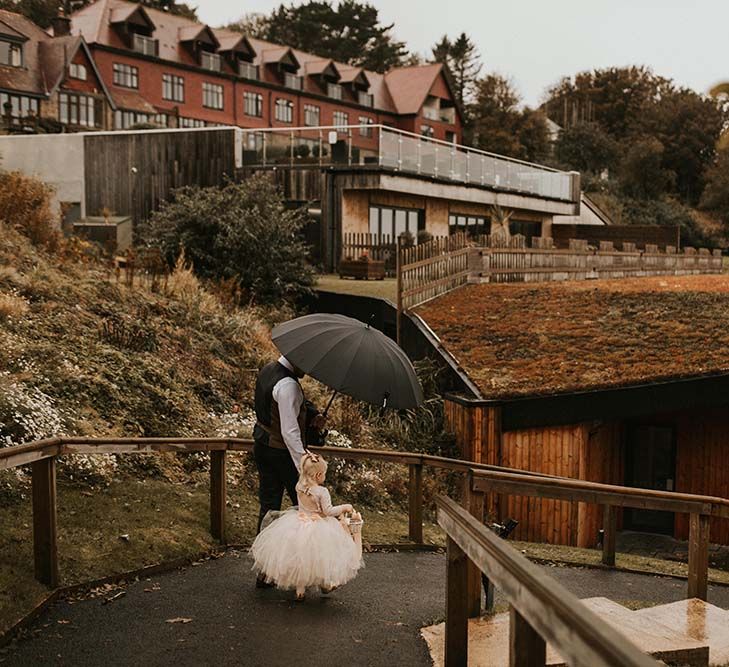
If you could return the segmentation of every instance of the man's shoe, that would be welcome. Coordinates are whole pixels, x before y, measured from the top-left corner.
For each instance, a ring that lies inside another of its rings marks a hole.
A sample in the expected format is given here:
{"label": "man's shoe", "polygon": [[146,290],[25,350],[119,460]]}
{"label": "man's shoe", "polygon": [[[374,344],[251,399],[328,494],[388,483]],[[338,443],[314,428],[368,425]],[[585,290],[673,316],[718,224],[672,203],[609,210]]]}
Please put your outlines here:
{"label": "man's shoe", "polygon": [[259,575],[256,580],[256,588],[260,588],[262,589],[275,587],[275,583],[266,581],[265,576]]}

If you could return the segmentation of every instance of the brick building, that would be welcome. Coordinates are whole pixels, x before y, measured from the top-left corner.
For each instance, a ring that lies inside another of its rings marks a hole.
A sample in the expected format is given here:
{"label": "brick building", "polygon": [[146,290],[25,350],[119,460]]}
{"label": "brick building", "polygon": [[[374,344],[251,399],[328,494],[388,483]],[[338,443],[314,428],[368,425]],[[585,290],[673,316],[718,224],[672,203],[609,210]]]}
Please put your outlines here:
{"label": "brick building", "polygon": [[[461,137],[461,117],[448,78],[440,64],[395,69],[383,75],[222,29],[215,29],[191,20],[121,0],[99,0],[71,15],[70,34],[82,37],[89,46],[102,78],[110,90],[115,110],[113,129],[125,129],[140,122],[150,122],[167,127],[193,127],[232,125],[247,128],[364,125],[384,124],[438,139],[458,142]],[[365,127],[358,140],[365,146],[370,137]]]}
{"label": "brick building", "polygon": [[69,34],[70,20],[61,16],[54,21],[59,36],[53,37],[19,14],[0,10],[0,113],[4,124],[12,127],[25,125],[32,129],[43,119],[47,122],[45,129],[56,130],[63,125],[82,129],[111,127],[111,98],[93,59],[91,52],[83,37]]}

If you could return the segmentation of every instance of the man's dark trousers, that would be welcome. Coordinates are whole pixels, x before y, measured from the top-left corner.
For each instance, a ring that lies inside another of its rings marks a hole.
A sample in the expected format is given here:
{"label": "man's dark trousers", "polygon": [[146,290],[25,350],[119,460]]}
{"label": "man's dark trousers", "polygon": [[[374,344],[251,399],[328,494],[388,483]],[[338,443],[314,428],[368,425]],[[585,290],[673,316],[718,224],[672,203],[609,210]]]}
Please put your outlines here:
{"label": "man's dark trousers", "polygon": [[259,493],[260,511],[257,529],[260,533],[261,523],[266,513],[270,510],[280,510],[285,489],[293,505],[298,504],[295,488],[298,480],[298,472],[292,459],[288,449],[281,449],[268,446],[256,440],[253,448],[254,458],[259,474]]}

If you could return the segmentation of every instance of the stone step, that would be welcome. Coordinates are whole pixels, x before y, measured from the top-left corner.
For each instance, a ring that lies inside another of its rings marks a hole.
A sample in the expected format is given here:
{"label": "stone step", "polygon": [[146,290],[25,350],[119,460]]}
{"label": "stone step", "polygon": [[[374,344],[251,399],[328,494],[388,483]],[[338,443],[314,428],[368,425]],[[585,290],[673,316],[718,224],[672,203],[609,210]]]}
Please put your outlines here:
{"label": "stone step", "polygon": [[699,642],[707,644],[710,650],[709,657],[709,666],[714,667],[720,667],[729,664],[729,611],[722,609],[711,604],[697,599],[689,599],[639,610],[634,612],[635,616],[643,621],[649,619],[669,627]]}
{"label": "stone step", "polygon": [[[707,641],[694,639],[680,628],[672,627],[647,615],[643,617],[636,616],[637,612],[628,609],[606,598],[590,598],[581,601],[590,609],[644,651],[663,661],[688,667],[707,667],[710,653]],[[469,667],[509,667],[509,616],[507,612],[486,618],[469,620]],[[444,623],[421,629],[422,635],[428,645],[434,665],[438,667],[444,665]],[[547,665],[554,667],[565,665],[564,660],[552,647],[547,646]]]}

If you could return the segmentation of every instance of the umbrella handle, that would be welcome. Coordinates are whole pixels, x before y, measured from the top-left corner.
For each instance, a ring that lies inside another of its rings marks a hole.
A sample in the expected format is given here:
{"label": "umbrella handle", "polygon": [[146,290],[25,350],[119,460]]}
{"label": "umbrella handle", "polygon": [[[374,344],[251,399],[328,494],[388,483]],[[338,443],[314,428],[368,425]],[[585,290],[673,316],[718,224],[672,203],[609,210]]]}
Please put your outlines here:
{"label": "umbrella handle", "polygon": [[336,389],[331,397],[327,406],[323,414],[324,418],[326,418],[329,410],[334,400],[338,393]]}

